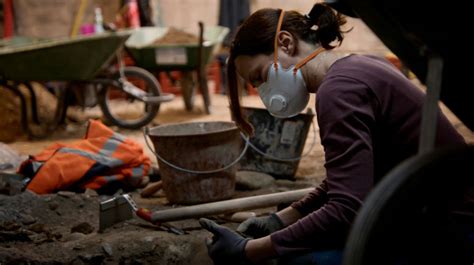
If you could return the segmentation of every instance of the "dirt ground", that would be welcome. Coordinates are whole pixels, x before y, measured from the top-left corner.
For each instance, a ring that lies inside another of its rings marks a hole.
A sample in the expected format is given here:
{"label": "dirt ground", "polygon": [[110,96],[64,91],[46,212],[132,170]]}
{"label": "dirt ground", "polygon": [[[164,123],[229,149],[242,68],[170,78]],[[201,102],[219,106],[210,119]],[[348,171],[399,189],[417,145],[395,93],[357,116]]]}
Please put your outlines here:
{"label": "dirt ground", "polygon": [[[201,229],[196,219],[172,222],[172,225],[184,231],[185,235],[179,235],[160,227],[149,224],[136,218],[116,225],[99,234],[99,201],[107,198],[90,191],[83,194],[65,192],[40,196],[27,192],[12,196],[0,195],[0,265],[7,264],[195,264],[199,265],[212,264],[203,241],[210,234]],[[323,165],[324,161],[323,150],[319,142],[317,127],[314,132],[310,130],[305,148],[306,152],[314,140],[316,145],[301,161],[298,168],[295,181],[277,181],[263,189],[251,191],[236,190],[234,197],[238,197],[289,190],[317,185],[322,179],[325,173]],[[173,101],[162,105],[154,124],[164,124],[177,122],[230,120],[226,96],[212,94],[212,115],[206,115],[203,110],[201,97],[197,95],[194,112],[186,112],[181,98],[177,98]],[[45,140],[31,141],[20,139],[7,145],[21,155],[36,154],[51,143],[59,141],[67,143],[79,139],[84,135],[87,118],[98,114],[95,110],[87,110],[75,115],[83,115],[83,123],[70,124],[58,130]],[[140,198],[139,190],[131,194],[140,206],[157,210],[180,206],[170,204],[162,194],[150,199]],[[469,142],[474,142],[474,134],[464,127],[451,113],[447,115]],[[142,132],[113,128],[143,144],[144,140]],[[258,97],[248,96],[243,99],[246,106],[262,106]],[[237,226],[238,222],[231,222],[224,216],[213,216],[212,218],[233,228]],[[255,210],[259,214],[265,214],[276,210],[276,207]],[[145,151],[153,158],[150,151]]]}
{"label": "dirt ground", "polygon": [[[14,196],[0,195],[0,264],[212,264],[203,240],[211,234],[201,229],[196,219],[172,222],[172,225],[184,231],[185,235],[178,235],[137,218],[118,224],[99,234],[99,201],[109,198],[95,194],[78,194],[66,192],[40,196],[27,192]],[[296,181],[280,180],[265,188],[252,191],[236,190],[233,197],[239,197],[283,191],[314,186],[319,183],[324,175],[322,160],[322,150],[317,135],[311,130],[308,136],[306,147],[310,146],[313,141],[317,141],[309,154],[302,160],[298,169]],[[153,125],[197,121],[230,121],[230,115],[225,96],[214,94],[212,98],[212,115],[205,115],[202,98],[198,95],[195,100],[195,109],[191,112],[186,111],[182,98],[178,97],[174,101],[162,105]],[[31,141],[23,137],[7,145],[23,156],[36,154],[53,142],[68,143],[82,138],[85,132],[87,118],[100,116],[95,109],[79,110],[72,108],[70,114],[83,123],[70,123],[59,129],[46,139]],[[155,210],[173,207],[159,191],[157,198],[147,199],[141,198],[138,190],[131,193],[138,205]],[[124,130],[112,126],[113,129],[144,144],[144,139],[141,131]],[[262,107],[259,97],[254,96],[244,97],[245,106]],[[225,215],[209,217],[234,229],[238,222],[231,222]],[[255,210],[259,215],[275,211],[276,207]],[[148,155],[152,156],[151,150],[145,149]],[[157,166],[157,161],[152,158],[153,163]]]}

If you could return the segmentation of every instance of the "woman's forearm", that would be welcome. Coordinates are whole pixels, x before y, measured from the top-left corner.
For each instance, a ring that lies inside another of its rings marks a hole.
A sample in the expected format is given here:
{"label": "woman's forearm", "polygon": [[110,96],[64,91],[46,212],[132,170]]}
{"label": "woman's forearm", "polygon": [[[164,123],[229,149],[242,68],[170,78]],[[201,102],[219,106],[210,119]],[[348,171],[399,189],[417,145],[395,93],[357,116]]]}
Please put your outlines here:
{"label": "woman's forearm", "polygon": [[266,236],[266,237],[255,239],[248,241],[245,247],[245,252],[248,259],[253,263],[257,263],[263,260],[265,260],[277,256],[277,254],[272,245],[271,239],[270,236]]}
{"label": "woman's forearm", "polygon": [[276,214],[282,222],[283,223],[285,227],[294,223],[302,217],[301,213],[297,211],[297,210],[290,206],[276,213]]}

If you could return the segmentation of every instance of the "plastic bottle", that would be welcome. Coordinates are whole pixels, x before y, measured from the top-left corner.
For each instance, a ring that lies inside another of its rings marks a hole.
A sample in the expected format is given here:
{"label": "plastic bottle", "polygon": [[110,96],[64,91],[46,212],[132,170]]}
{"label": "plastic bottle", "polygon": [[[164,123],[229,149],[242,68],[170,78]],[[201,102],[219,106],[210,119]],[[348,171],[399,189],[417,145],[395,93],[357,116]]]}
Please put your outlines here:
{"label": "plastic bottle", "polygon": [[100,7],[96,7],[95,10],[95,34],[104,32],[103,22],[103,18],[101,9]]}

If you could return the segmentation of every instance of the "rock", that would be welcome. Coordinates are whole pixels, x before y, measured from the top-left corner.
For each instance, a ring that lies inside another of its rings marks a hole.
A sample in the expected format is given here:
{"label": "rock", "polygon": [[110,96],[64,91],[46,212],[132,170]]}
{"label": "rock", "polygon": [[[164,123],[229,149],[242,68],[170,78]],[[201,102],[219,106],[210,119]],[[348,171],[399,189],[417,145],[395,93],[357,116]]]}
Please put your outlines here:
{"label": "rock", "polygon": [[275,181],[273,177],[267,174],[253,171],[238,171],[236,174],[236,188],[242,190],[254,190],[263,188],[268,187],[274,184]]}
{"label": "rock", "polygon": [[82,208],[84,205],[84,198],[81,196],[77,196],[77,195],[76,193],[74,197],[71,197],[71,199],[74,203],[75,204],[80,208]]}
{"label": "rock", "polygon": [[30,189],[25,189],[21,194],[22,199],[26,201],[33,200],[39,200],[41,199],[41,195],[39,195],[34,192],[29,190]]}
{"label": "rock", "polygon": [[37,223],[35,224],[34,224],[28,227],[28,230],[36,233],[40,233],[47,232],[46,226],[43,224]]}
{"label": "rock", "polygon": [[93,232],[94,231],[94,227],[88,223],[87,222],[83,222],[83,223],[78,224],[71,228],[71,233],[77,232],[80,233],[85,234],[89,234]]}
{"label": "rock", "polygon": [[85,249],[85,246],[81,244],[77,244],[73,246],[73,250],[80,250]]}
{"label": "rock", "polygon": [[138,258],[132,257],[129,258],[124,258],[120,260],[120,264],[127,265],[144,265],[149,263],[147,262],[141,261],[143,260]]}
{"label": "rock", "polygon": [[76,257],[75,259],[68,263],[68,265],[84,265],[84,262],[82,260],[81,261],[79,257]]}
{"label": "rock", "polygon": [[31,241],[30,237],[29,236],[25,231],[20,230],[18,231],[13,232],[7,231],[0,231],[0,242],[19,241],[25,242],[27,241]]}
{"label": "rock", "polygon": [[84,193],[84,195],[86,198],[97,197],[98,197],[98,193],[95,190],[91,189],[86,189]]}
{"label": "rock", "polygon": [[103,264],[103,262],[105,258],[105,256],[101,254],[87,254],[83,255],[80,255],[79,258],[84,262],[88,264]]}
{"label": "rock", "polygon": [[285,188],[294,190],[295,189],[303,189],[308,188],[315,187],[318,185],[316,184],[311,182],[305,181],[294,181],[282,179],[276,180],[276,185],[281,188]]}
{"label": "rock", "polygon": [[152,243],[154,239],[155,238],[151,236],[147,236],[143,238],[143,241],[146,243]]}
{"label": "rock", "polygon": [[55,201],[52,201],[48,203],[48,206],[50,210],[55,211],[57,208],[58,210],[59,204],[59,203]]}
{"label": "rock", "polygon": [[113,251],[112,246],[108,243],[103,243],[102,245],[102,249],[105,253],[107,256],[111,257],[113,255]]}
{"label": "rock", "polygon": [[233,214],[232,214],[230,218],[231,221],[239,223],[244,221],[251,217],[256,217],[256,213],[254,212],[237,212]]}
{"label": "rock", "polygon": [[7,221],[0,224],[0,230],[7,231],[15,231],[21,228],[21,225],[15,222],[11,221]]}
{"label": "rock", "polygon": [[68,235],[67,235],[61,240],[65,242],[70,241],[74,241],[82,239],[86,236],[85,235],[81,233],[79,233],[75,232],[77,233],[72,233]]}
{"label": "rock", "polygon": [[61,191],[57,192],[58,195],[66,198],[72,198],[76,196],[76,193],[68,191]]}
{"label": "rock", "polygon": [[51,233],[51,235],[54,239],[58,240],[62,238],[64,236],[59,232],[55,232]]}
{"label": "rock", "polygon": [[22,214],[20,218],[21,222],[25,225],[29,225],[35,223],[36,221],[36,219],[30,215],[26,214]]}
{"label": "rock", "polygon": [[0,194],[9,195],[11,196],[16,195],[22,193],[23,187],[24,185],[22,181],[23,180],[23,176],[16,174],[11,174],[0,172]]}
{"label": "rock", "polygon": [[34,242],[36,244],[40,244],[51,240],[49,238],[47,234],[32,234],[34,235],[29,235],[30,240]]}

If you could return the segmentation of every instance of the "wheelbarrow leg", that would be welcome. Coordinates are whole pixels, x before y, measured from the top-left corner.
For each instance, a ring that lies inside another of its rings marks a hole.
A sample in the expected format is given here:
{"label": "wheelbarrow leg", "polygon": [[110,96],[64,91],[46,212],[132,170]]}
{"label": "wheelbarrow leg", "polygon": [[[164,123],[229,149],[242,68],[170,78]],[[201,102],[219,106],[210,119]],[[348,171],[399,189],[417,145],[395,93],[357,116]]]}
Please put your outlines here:
{"label": "wheelbarrow leg", "polygon": [[55,115],[56,124],[59,125],[65,124],[66,117],[67,111],[69,104],[70,89],[69,85],[64,87],[60,87],[56,90],[58,91],[57,102],[58,102]]}
{"label": "wheelbarrow leg", "polygon": [[205,68],[204,67],[200,67],[200,68],[198,71],[198,79],[200,90],[202,94],[204,101],[204,105],[206,114],[210,114],[210,106],[211,104],[209,91],[207,83],[207,79],[205,75],[205,71],[201,68]]}
{"label": "wheelbarrow leg", "polygon": [[2,84],[9,89],[14,93],[20,98],[21,110],[21,121],[22,129],[27,133],[30,138],[34,137],[34,136],[30,129],[29,130],[28,121],[28,112],[26,102],[26,100],[24,96],[16,84],[12,85],[11,85],[7,83]]}
{"label": "wheelbarrow leg", "polygon": [[194,82],[193,79],[193,71],[184,71],[182,72],[181,85],[181,91],[183,95],[184,104],[187,111],[192,111],[194,106],[195,88]]}
{"label": "wheelbarrow leg", "polygon": [[204,100],[204,104],[205,112],[210,115],[210,96],[207,81],[205,67],[206,69],[206,62],[203,61],[203,57],[204,49],[203,44],[204,40],[203,36],[204,32],[204,26],[202,22],[199,22],[199,27],[200,31],[199,40],[198,61],[198,81],[200,90],[202,94]]}
{"label": "wheelbarrow leg", "polygon": [[26,86],[30,93],[31,99],[32,119],[34,123],[39,125],[40,123],[38,116],[37,103],[37,98],[34,90],[31,84],[32,83],[26,82],[24,83],[22,83]]}
{"label": "wheelbarrow leg", "polygon": [[60,125],[65,123],[66,114],[68,106],[69,88],[73,84],[69,83],[61,83],[53,82],[46,85],[46,87],[52,91],[56,98],[56,107],[53,120],[49,126],[48,130],[52,131],[56,129]]}

